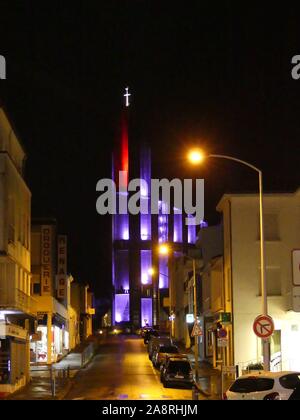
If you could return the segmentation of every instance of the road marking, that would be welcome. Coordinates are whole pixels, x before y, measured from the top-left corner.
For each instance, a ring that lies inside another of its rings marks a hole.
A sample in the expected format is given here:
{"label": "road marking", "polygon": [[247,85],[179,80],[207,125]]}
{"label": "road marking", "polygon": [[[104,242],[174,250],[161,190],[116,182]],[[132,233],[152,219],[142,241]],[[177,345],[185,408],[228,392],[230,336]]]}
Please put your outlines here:
{"label": "road marking", "polygon": [[120,399],[128,399],[128,394],[121,394],[117,397]]}
{"label": "road marking", "polygon": [[160,378],[159,380],[158,378],[158,374],[153,365],[151,361],[148,362],[152,365],[151,366],[152,370],[156,379],[157,383],[161,386]]}

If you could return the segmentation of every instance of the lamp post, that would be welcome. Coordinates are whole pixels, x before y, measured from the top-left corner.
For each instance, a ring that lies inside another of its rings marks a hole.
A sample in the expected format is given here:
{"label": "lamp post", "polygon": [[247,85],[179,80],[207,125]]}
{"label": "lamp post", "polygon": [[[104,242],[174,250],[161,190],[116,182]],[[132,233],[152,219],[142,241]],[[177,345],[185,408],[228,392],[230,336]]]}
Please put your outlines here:
{"label": "lamp post", "polygon": [[[250,168],[258,173],[259,179],[259,197],[260,231],[260,247],[261,277],[262,308],[262,315],[268,316],[267,290],[266,281],[265,249],[264,232],[263,189],[263,175],[261,170],[255,166],[245,161],[231,156],[215,154],[211,154],[206,156],[201,150],[194,150],[190,152],[189,157],[189,161],[195,165],[200,164],[207,158],[218,158],[233,161],[241,164]],[[266,339],[262,339],[263,357],[264,365],[264,369],[269,372],[270,369],[270,350],[269,343]]]}
{"label": "lamp post", "polygon": [[[184,257],[189,259],[192,261],[193,267],[193,300],[194,318],[194,322],[198,324],[198,313],[197,296],[197,292],[196,271],[196,262],[195,258],[193,258],[187,255],[184,255]],[[198,336],[194,336],[195,342],[195,348],[194,352],[195,360],[195,374],[196,382],[198,382],[199,376],[199,349]]]}
{"label": "lamp post", "polygon": [[[184,255],[184,257],[191,260],[193,265],[193,291],[194,322],[197,323],[198,321],[198,317],[197,296],[197,292],[196,271],[196,260],[190,256],[188,255]],[[195,373],[196,381],[198,381],[199,375],[199,354],[198,341],[198,337],[195,337],[195,352],[194,350],[195,358]],[[164,256],[169,255],[170,249],[169,245],[165,244],[159,246],[159,254]],[[170,316],[171,314],[171,307],[170,309]]]}
{"label": "lamp post", "polygon": [[[163,243],[158,246],[158,248],[157,253],[161,256],[168,257],[170,252],[170,248],[168,244],[167,243]],[[160,327],[160,306],[161,304],[160,299],[161,301],[160,293],[159,280],[158,278],[157,285],[157,315],[156,313],[158,323]],[[155,270],[152,266],[150,269],[149,267],[148,273],[151,277],[155,274]],[[160,272],[157,274],[167,277],[165,278],[169,278],[169,276],[163,273]],[[170,316],[171,314],[171,308],[170,310]]]}

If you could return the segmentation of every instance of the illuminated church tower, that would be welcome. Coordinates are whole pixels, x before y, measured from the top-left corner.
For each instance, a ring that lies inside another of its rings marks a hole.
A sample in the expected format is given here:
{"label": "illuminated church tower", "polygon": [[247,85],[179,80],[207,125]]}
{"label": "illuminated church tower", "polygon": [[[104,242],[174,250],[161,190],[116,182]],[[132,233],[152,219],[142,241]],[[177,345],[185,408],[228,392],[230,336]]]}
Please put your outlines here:
{"label": "illuminated church tower", "polygon": [[[196,240],[196,226],[190,226],[186,227],[184,223],[185,214],[163,214],[165,203],[161,201],[158,203],[160,215],[150,215],[150,191],[141,189],[141,200],[145,200],[149,210],[149,214],[132,215],[128,214],[120,214],[118,207],[119,199],[128,198],[127,187],[129,179],[139,178],[145,180],[150,187],[151,181],[151,152],[149,147],[137,141],[130,141],[133,137],[130,93],[126,87],[125,98],[117,140],[112,161],[112,177],[117,187],[117,214],[112,217],[112,283],[113,287],[112,306],[112,320],[114,325],[127,324],[136,328],[147,325],[151,326],[158,325],[162,328],[167,328],[170,309],[167,305],[169,292],[169,271],[170,257],[182,255]],[[172,256],[159,256],[158,251],[159,244],[167,243],[171,245],[172,251]],[[119,174],[121,170],[123,175],[119,183]]]}

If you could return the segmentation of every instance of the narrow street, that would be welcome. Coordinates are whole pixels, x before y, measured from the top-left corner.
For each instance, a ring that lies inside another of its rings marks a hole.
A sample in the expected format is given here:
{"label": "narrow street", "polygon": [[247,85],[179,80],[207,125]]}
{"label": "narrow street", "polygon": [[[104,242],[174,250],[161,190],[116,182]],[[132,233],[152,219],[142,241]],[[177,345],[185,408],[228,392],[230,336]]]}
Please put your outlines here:
{"label": "narrow street", "polygon": [[70,400],[78,399],[91,400],[181,400],[191,400],[192,396],[192,389],[182,389],[164,388],[160,381],[159,372],[155,370],[149,360],[145,345],[141,339],[133,336],[118,336],[116,337],[109,337],[100,344],[98,353],[90,365],[79,373],[75,380],[75,384],[65,399]]}

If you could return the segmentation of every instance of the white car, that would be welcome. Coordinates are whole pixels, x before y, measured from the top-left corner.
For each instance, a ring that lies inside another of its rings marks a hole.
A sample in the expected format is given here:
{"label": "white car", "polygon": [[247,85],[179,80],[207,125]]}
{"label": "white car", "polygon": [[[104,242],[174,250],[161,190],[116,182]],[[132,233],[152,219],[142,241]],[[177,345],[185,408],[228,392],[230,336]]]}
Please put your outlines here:
{"label": "white car", "polygon": [[[263,371],[239,377],[231,386],[228,391],[224,394],[223,399],[228,400],[289,400],[295,390],[294,398],[295,400],[295,393],[299,394],[300,384],[300,372],[266,372]],[[295,391],[296,387],[298,391]]]}

